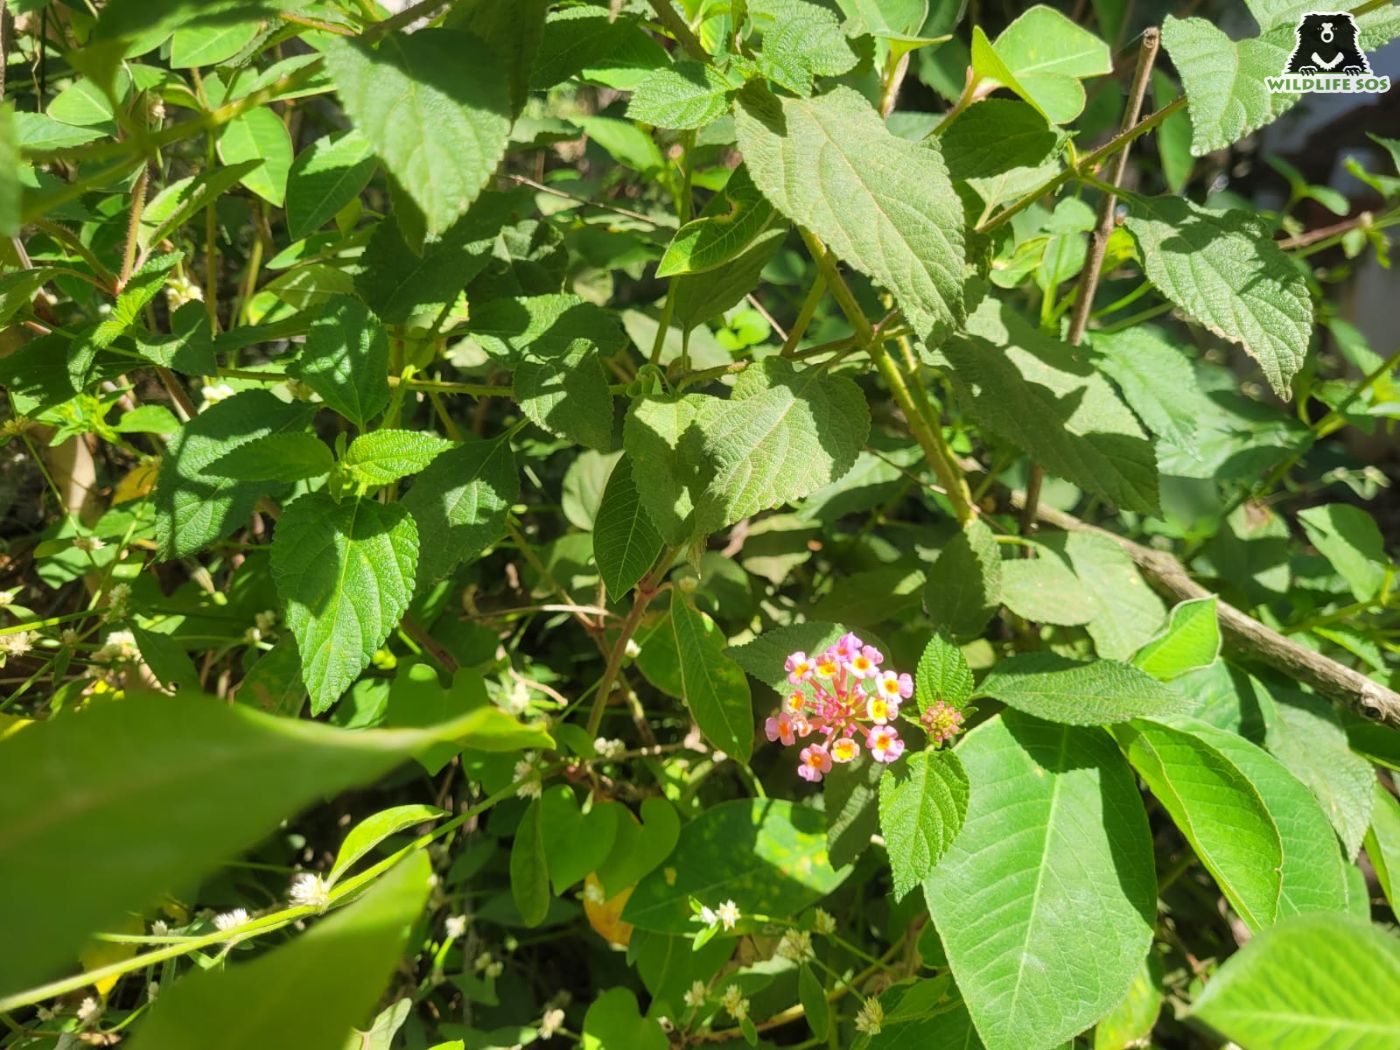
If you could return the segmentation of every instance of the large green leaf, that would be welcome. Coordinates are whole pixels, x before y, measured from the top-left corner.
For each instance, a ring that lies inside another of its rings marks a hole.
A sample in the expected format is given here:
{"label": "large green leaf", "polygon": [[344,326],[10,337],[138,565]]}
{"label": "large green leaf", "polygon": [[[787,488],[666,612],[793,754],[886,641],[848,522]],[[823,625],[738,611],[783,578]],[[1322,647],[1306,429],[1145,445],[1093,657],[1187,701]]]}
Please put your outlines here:
{"label": "large green leaf", "polygon": [[1400,1046],[1400,937],[1364,920],[1343,916],[1301,916],[1257,936],[1221,967],[1192,1005],[1191,1015],[1242,1047],[1278,1047],[1293,1050],[1371,1050]]}
{"label": "large green leaf", "polygon": [[312,325],[300,354],[288,365],[288,373],[311,387],[330,407],[361,428],[386,407],[389,399],[388,366],[388,341],[378,318],[360,301],[349,296],[335,296],[324,305]]}
{"label": "large green leaf", "polygon": [[172,438],[162,459],[154,495],[157,543],[165,557],[184,557],[244,526],[259,498],[276,490],[280,482],[245,482],[223,477],[213,470],[213,466],[236,448],[264,437],[302,432],[310,418],[313,408],[302,403],[281,401],[268,390],[246,391],[212,405],[187,422]]}
{"label": "large green leaf", "polygon": [[375,170],[377,163],[364,136],[354,129],[318,139],[298,154],[291,166],[286,189],[286,202],[288,233],[294,240],[306,237],[332,218],[364,189]]}
{"label": "large green leaf", "polygon": [[788,231],[785,224],[780,228],[766,230],[737,256],[702,274],[684,274],[674,278],[674,318],[683,331],[688,332],[734,307],[759,285],[761,274],[773,259],[786,239]]}
{"label": "large green leaf", "polygon": [[189,68],[218,65],[236,56],[256,38],[263,27],[257,19],[177,28],[170,40],[170,64],[172,68]]}
{"label": "large green leaf", "polygon": [[623,920],[641,929],[669,933],[694,932],[689,901],[690,897],[711,908],[732,899],[744,915],[793,916],[837,888],[851,871],[848,867],[833,869],[828,862],[825,830],[820,812],[782,799],[731,800],[709,807],[682,829],[677,847],[665,866],[642,879],[624,909]]}
{"label": "large green leaf", "polygon": [[163,993],[131,1043],[134,1050],[182,1050],[195,1045],[208,1050],[238,1050],[251,1046],[294,1046],[301,1050],[343,1050],[355,1024],[363,1022],[373,1011],[398,963],[427,899],[434,878],[426,854],[418,851],[395,866],[351,905],[316,925],[311,931],[249,963],[190,975]]}
{"label": "large green leaf", "polygon": [[1036,552],[1036,556],[1004,559],[1001,568],[1002,583],[1001,600],[1009,610],[1032,622],[1060,625],[1085,625],[1103,613],[1098,601],[1070,566],[1068,558],[1038,545],[1029,549]]}
{"label": "large green leaf", "polygon": [[974,69],[980,78],[996,81],[1019,94],[1057,124],[1072,122],[1084,110],[1085,94],[1081,79],[1105,75],[1113,71],[1109,46],[1091,32],[1051,7],[1037,4],[1018,17],[989,45],[995,56],[989,55],[985,37],[979,41],[975,35],[972,52]]}
{"label": "large green leaf", "polygon": [[418,528],[420,555],[417,576],[420,586],[435,581],[453,570],[461,562],[474,560],[501,535],[508,511],[519,496],[519,477],[508,438],[489,440],[469,439],[439,455],[416,479],[401,503],[413,516]]}
{"label": "large green leaf", "polygon": [[373,485],[385,485],[407,476],[423,471],[442,453],[453,447],[452,442],[429,432],[382,428],[356,437],[350,444],[341,462],[357,480]]}
{"label": "large green leaf", "polygon": [[836,76],[847,72],[857,64],[857,57],[846,39],[834,14],[819,4],[800,0],[750,0],[749,11],[754,25],[762,35],[762,47],[758,55],[758,67],[761,73],[791,91],[804,96],[811,94],[813,78],[824,75]]}
{"label": "large green leaf", "polygon": [[1134,665],[1161,681],[1169,681],[1189,672],[1212,664],[1219,656],[1222,642],[1217,613],[1217,599],[1212,596],[1181,602],[1171,610],[1169,621],[1162,634],[1148,642],[1133,658]]}
{"label": "large green leaf", "polygon": [[813,99],[780,99],[750,92],[743,95],[735,116],[739,145],[753,181],[779,211],[823,240],[837,257],[864,272],[893,293],[906,317],[922,335],[963,321],[963,286],[965,275],[962,208],[935,142],[913,143],[893,136],[867,100],[852,89],[840,87]]}
{"label": "large green leaf", "polygon": [[789,690],[787,674],[784,666],[787,656],[795,651],[818,653],[834,643],[847,631],[847,627],[841,624],[818,621],[808,621],[765,631],[746,643],[729,648],[727,652],[745,671],[777,692],[784,693]]}
{"label": "large green leaf", "polygon": [[947,629],[954,637],[966,639],[980,634],[1000,605],[1002,585],[1000,549],[989,527],[979,518],[974,518],[955,534],[942,549],[929,570],[925,590],[925,604],[933,622]]}
{"label": "large green leaf", "polygon": [[1046,723],[1015,712],[1006,712],[969,733],[957,750],[969,777],[970,797],[964,828],[924,882],[924,892],[954,975],[983,1042],[991,1050],[1053,1047],[1091,1025],[1122,999],[1148,950],[1155,918],[1156,889],[1150,833],[1133,775],[1107,735],[1100,730]]}
{"label": "large green leaf", "polygon": [[516,827],[510,855],[509,872],[512,898],[526,927],[539,925],[548,913],[551,897],[546,849],[541,826],[541,799],[536,799],[529,804]]}
{"label": "large green leaf", "polygon": [[366,498],[351,498],[338,503],[322,492],[304,495],[287,507],[278,523],[272,546],[272,572],[285,609],[285,618],[301,653],[303,680],[310,695],[313,714],[327,710],[361,673],[398,623],[413,594],[420,539],[414,519],[401,504],[382,504]]}
{"label": "large green leaf", "polygon": [[901,899],[924,880],[959,834],[967,810],[969,789],[968,776],[954,750],[925,751],[909,755],[902,770],[887,769],[881,778],[879,806],[880,828],[888,850],[896,899]]}
{"label": "large green leaf", "polygon": [[631,460],[625,457],[617,462],[609,476],[594,523],[593,536],[594,558],[611,599],[618,600],[639,581],[662,551],[663,542],[650,516],[642,506],[634,479]]}
{"label": "large green leaf", "polygon": [[[305,806],[376,777],[437,739],[470,743],[473,718],[425,730],[347,732],[312,723],[268,716],[249,709],[182,692],[178,698],[138,695],[61,716],[0,741],[0,879],[8,890],[0,902],[0,926],[11,943],[25,944],[25,951],[0,953],[0,995],[46,977],[72,959],[88,935],[149,904],[165,889],[187,884],[222,861],[251,846]],[[102,864],[78,864],[74,858],[101,855]]]}
{"label": "large green leaf", "polygon": [[704,455],[712,475],[696,506],[697,527],[703,532],[712,532],[759,511],[795,500],[842,477],[852,466],[869,433],[869,412],[865,396],[852,380],[815,369],[800,371],[781,358],[769,358],[745,370],[735,384],[729,402],[707,401],[695,422],[703,436]]}
{"label": "large green leaf", "polygon": [[1105,659],[1082,664],[1051,653],[1028,653],[1000,661],[978,687],[976,695],[993,697],[1012,707],[1047,720],[1078,725],[1102,725],[1128,721],[1135,718],[1156,718],[1184,713],[1190,708],[1187,700],[1142,671],[1130,665]]}
{"label": "large green leaf", "polygon": [[429,235],[443,232],[468,209],[486,184],[504,152],[511,124],[510,82],[494,53],[474,34],[446,29],[423,29],[410,35],[391,34],[375,48],[354,39],[327,36],[324,40],[327,61],[345,110],[376,151],[385,167],[423,213]]}
{"label": "large green leaf", "polygon": [[712,197],[698,217],[680,228],[668,246],[655,272],[658,277],[705,272],[733,259],[746,249],[773,222],[775,211],[755,186],[746,169],[742,166],[733,172],[723,190]]}
{"label": "large green leaf", "polygon": [[242,185],[279,209],[284,203],[289,173],[293,160],[293,146],[290,135],[280,117],[271,108],[259,107],[240,114],[224,126],[217,141],[219,157],[227,165],[236,165],[255,160],[261,162],[241,178]]}
{"label": "large green leaf", "polygon": [[1093,533],[1077,531],[1063,534],[1041,532],[1039,542],[1067,556],[1081,583],[1097,602],[1100,612],[1088,622],[1087,629],[1099,656],[1110,659],[1127,660],[1160,628],[1166,613],[1164,603],[1148,585],[1127,552],[1109,537]]}
{"label": "large green leaf", "polygon": [[1251,212],[1210,210],[1178,197],[1137,198],[1125,225],[1138,242],[1146,275],[1163,294],[1197,322],[1224,339],[1243,347],[1259,364],[1271,386],[1280,396],[1288,397],[1292,378],[1304,361],[1312,333],[1313,309],[1305,277],[1276,245],[1268,228]]}
{"label": "large green leaf", "polygon": [[623,443],[626,454],[633,464],[634,478],[642,503],[666,543],[679,546],[694,534],[695,495],[702,491],[708,480],[702,468],[703,459],[696,419],[717,399],[704,395],[691,394],[680,397],[650,396],[634,401],[625,419]]}
{"label": "large green leaf", "polygon": [[1390,562],[1385,551],[1385,542],[1375,520],[1365,511],[1349,504],[1328,504],[1301,510],[1298,515],[1310,542],[1328,560],[1347,583],[1356,599],[1362,602],[1370,601],[1381,591],[1390,570]]}
{"label": "large green leaf", "polygon": [[677,655],[681,694],[702,733],[717,748],[745,763],[752,754],[754,730],[751,694],[744,672],[724,651],[723,636],[708,628],[708,617],[688,604],[679,589],[674,589],[670,606],[669,627]]}
{"label": "large green leaf", "polygon": [[628,117],[638,122],[674,129],[694,129],[703,127],[722,116],[727,111],[729,95],[735,88],[713,67],[688,60],[647,74],[636,86],[627,110]]}
{"label": "large green leaf", "polygon": [[941,631],[932,636],[923,651],[917,665],[915,679],[915,699],[921,712],[938,703],[946,703],[958,707],[963,706],[973,693],[973,678],[971,670],[961,650]]}

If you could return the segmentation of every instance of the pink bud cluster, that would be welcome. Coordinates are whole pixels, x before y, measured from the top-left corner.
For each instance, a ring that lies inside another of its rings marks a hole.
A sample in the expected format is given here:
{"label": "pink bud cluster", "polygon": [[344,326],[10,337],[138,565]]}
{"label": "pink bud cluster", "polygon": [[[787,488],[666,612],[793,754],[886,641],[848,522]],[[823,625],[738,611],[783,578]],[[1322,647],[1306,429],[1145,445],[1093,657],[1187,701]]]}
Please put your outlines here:
{"label": "pink bud cluster", "polygon": [[767,739],[789,746],[815,736],[819,738],[801,748],[798,775],[811,782],[820,782],[833,765],[851,762],[859,756],[862,745],[876,762],[891,763],[906,750],[895,724],[902,703],[913,695],[912,677],[882,668],[884,654],[849,632],[821,653],[812,655],[800,651],[792,653],[785,662],[788,682],[795,687],[784,700],[783,707],[765,722]]}

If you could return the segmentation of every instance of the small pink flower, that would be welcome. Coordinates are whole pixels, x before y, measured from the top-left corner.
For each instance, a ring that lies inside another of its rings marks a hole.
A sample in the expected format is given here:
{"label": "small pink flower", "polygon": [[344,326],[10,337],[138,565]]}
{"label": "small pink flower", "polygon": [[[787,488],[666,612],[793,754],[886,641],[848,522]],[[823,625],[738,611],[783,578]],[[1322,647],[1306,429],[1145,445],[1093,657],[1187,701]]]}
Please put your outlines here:
{"label": "small pink flower", "polygon": [[893,726],[879,726],[870,730],[867,735],[867,746],[876,762],[889,763],[899,758],[905,749],[905,743],[898,735]]}
{"label": "small pink flower", "polygon": [[911,676],[907,674],[897,674],[893,671],[884,671],[877,684],[877,694],[888,699],[900,700],[909,698],[913,692],[913,684]]}
{"label": "small pink flower", "polygon": [[805,738],[811,734],[814,730],[813,722],[804,714],[800,713],[792,716],[790,721],[793,730],[800,738]]}
{"label": "small pink flower", "polygon": [[800,763],[798,769],[799,776],[810,782],[819,782],[832,768],[832,757],[823,745],[811,745],[802,749],[800,756]]}
{"label": "small pink flower", "polygon": [[879,694],[869,697],[866,706],[866,716],[872,721],[879,725],[883,725],[894,720],[898,715],[900,704],[898,698],[889,698]]}
{"label": "small pink flower", "polygon": [[870,659],[867,654],[872,651],[869,646],[864,651],[856,654],[849,659],[849,667],[854,676],[858,679],[864,679],[878,674],[877,662]]}
{"label": "small pink flower", "polygon": [[790,715],[785,711],[766,719],[765,728],[766,736],[770,742],[779,741],[785,746],[790,746],[795,742],[794,729]]}
{"label": "small pink flower", "polygon": [[859,756],[859,746],[854,739],[847,737],[841,737],[833,742],[831,749],[831,756],[834,762],[843,764],[850,762]]}
{"label": "small pink flower", "polygon": [[796,714],[804,711],[806,706],[806,695],[800,691],[796,690],[788,695],[785,704],[786,710],[791,713]]}
{"label": "small pink flower", "polygon": [[790,655],[787,659],[785,665],[789,680],[793,684],[798,684],[810,677],[814,669],[813,664],[805,652],[798,651]]}
{"label": "small pink flower", "polygon": [[837,656],[848,660],[860,653],[864,645],[861,639],[853,633],[847,631],[835,644],[831,649]]}
{"label": "small pink flower", "polygon": [[816,659],[815,672],[818,678],[830,680],[836,677],[840,669],[840,660],[833,650],[829,650]]}

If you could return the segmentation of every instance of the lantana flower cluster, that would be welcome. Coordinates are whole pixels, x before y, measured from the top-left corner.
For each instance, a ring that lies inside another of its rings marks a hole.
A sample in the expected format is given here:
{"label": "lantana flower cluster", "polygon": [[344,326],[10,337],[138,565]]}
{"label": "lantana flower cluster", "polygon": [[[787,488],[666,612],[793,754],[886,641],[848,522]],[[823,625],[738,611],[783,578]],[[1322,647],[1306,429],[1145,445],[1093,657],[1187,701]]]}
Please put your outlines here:
{"label": "lantana flower cluster", "polygon": [[794,687],[785,698],[782,708],[765,721],[767,739],[789,746],[811,739],[801,747],[798,774],[810,782],[820,782],[835,764],[851,763],[864,748],[876,762],[893,763],[903,754],[906,746],[896,727],[901,705],[914,694],[912,676],[884,667],[884,654],[849,631],[821,653],[793,652],[785,662],[788,683]]}

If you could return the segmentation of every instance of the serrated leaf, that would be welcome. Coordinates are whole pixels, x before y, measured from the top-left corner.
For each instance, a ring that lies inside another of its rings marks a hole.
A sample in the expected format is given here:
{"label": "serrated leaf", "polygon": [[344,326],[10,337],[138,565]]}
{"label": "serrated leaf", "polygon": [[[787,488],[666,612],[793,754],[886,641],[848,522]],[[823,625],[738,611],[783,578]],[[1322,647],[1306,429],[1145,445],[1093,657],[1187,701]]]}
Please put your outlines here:
{"label": "serrated leaf", "polygon": [[1032,106],[1018,100],[991,98],[977,103],[951,122],[940,136],[942,152],[952,179],[972,182],[976,190],[988,180],[1020,168],[1035,168],[1059,151],[1063,139]]}
{"label": "serrated leaf", "polygon": [[359,480],[376,485],[387,485],[399,479],[425,470],[440,454],[453,447],[453,443],[432,433],[386,428],[358,436],[350,444],[341,462]]}
{"label": "serrated leaf", "polygon": [[742,645],[730,647],[726,651],[745,671],[777,692],[786,693],[790,688],[784,664],[788,655],[796,651],[811,653],[820,652],[837,641],[848,629],[842,624],[817,621],[808,621],[767,630]]}
{"label": "serrated leaf", "polygon": [[1080,361],[1074,348],[1039,331],[1015,310],[988,297],[967,322],[967,335],[952,338],[937,351],[954,367],[950,377],[975,420],[1034,456],[1047,470],[1123,508],[1156,513],[1159,498],[1155,451],[1136,419],[1107,380]]}
{"label": "serrated leaf", "polygon": [[732,259],[748,248],[774,219],[775,211],[755,186],[745,167],[741,166],[732,173],[723,190],[712,197],[698,217],[682,226],[676,233],[657,267],[656,277],[701,273],[711,270]]}
{"label": "serrated leaf", "polygon": [[1039,542],[1067,556],[1082,584],[1098,603],[1099,612],[1086,626],[1100,658],[1127,660],[1161,627],[1166,615],[1166,606],[1147,583],[1127,552],[1110,538],[1092,533],[1077,531],[1063,534],[1040,533]]}
{"label": "serrated leaf", "polygon": [[183,252],[176,251],[153,256],[134,272],[119,293],[110,313],[93,330],[91,341],[98,348],[107,348],[120,336],[139,323],[142,311],[163,289],[171,273],[183,258]]}
{"label": "serrated leaf", "polygon": [[449,812],[438,807],[421,804],[406,804],[382,810],[360,821],[345,837],[330,870],[325,877],[325,882],[330,886],[358,861],[386,839],[411,827],[437,821]]}
{"label": "serrated leaf", "polygon": [[1031,558],[1016,557],[1003,560],[1001,568],[1002,584],[1001,599],[1008,609],[1032,622],[1069,626],[1087,624],[1102,612],[1098,602],[1066,561],[1050,550],[1037,546],[1038,556]]}
{"label": "serrated leaf", "polygon": [[775,257],[787,237],[788,229],[782,228],[765,230],[739,255],[702,274],[675,276],[673,316],[683,331],[688,332],[737,305],[758,286],[763,271]]}
{"label": "serrated leaf", "polygon": [[390,34],[374,49],[360,41],[328,36],[324,42],[327,63],[346,111],[383,161],[383,165],[423,213],[428,235],[441,234],[466,212],[486,184],[504,152],[511,124],[510,82],[493,52],[475,35],[455,30],[428,28],[411,34]]}
{"label": "serrated leaf", "polygon": [[1161,681],[1168,681],[1212,663],[1218,658],[1222,643],[1217,614],[1217,599],[1213,596],[1181,602],[1171,610],[1169,621],[1162,634],[1147,643],[1133,658],[1132,664]]}
{"label": "serrated leaf", "polygon": [[728,108],[729,93],[735,89],[721,73],[712,66],[683,60],[670,67],[655,70],[645,75],[635,87],[626,115],[634,121],[671,129],[695,129],[703,127],[724,115]]}
{"label": "serrated leaf", "polygon": [[1085,94],[1080,79],[1106,75],[1112,71],[1110,48],[1095,35],[1053,8],[1037,4],[1018,17],[990,44],[1001,64],[986,62],[985,49],[973,48],[974,68],[979,74],[1004,84],[1041,110],[1053,123],[1064,124],[1074,120],[1084,110]]}
{"label": "serrated leaf", "polygon": [[1228,959],[1193,1003],[1190,1014],[1237,1044],[1248,1047],[1285,1046],[1292,1050],[1320,1050],[1325,1047],[1380,1048],[1400,1044],[1400,938],[1362,919],[1344,916],[1301,916],[1253,938],[1240,952]]}
{"label": "serrated leaf", "polygon": [[593,554],[609,596],[616,601],[626,594],[649,569],[661,552],[663,541],[650,516],[642,506],[634,480],[631,461],[625,457],[618,461],[610,474],[594,524],[593,535]]}
{"label": "serrated leaf", "polygon": [[[231,1050],[252,1045],[294,1045],[301,1050],[342,1050],[351,1027],[374,1009],[400,959],[429,894],[434,877],[425,852],[411,854],[375,882],[354,903],[317,924],[312,930],[248,963],[189,974],[160,996],[130,1042],[134,1050],[177,1050],[194,1045],[211,1050]],[[292,987],[315,996],[322,1006],[307,1011],[295,995],[268,995],[269,990]]]}
{"label": "serrated leaf", "polygon": [[1299,511],[1298,517],[1312,545],[1327,559],[1346,582],[1357,601],[1368,602],[1381,592],[1390,571],[1390,563],[1385,550],[1385,542],[1374,518],[1361,508],[1346,504],[1327,504]]}
{"label": "serrated leaf", "polygon": [[360,132],[352,130],[319,138],[297,155],[290,168],[286,190],[287,233],[295,240],[308,236],[329,221],[366,187],[377,165],[368,142]]}
{"label": "serrated leaf", "polygon": [[931,637],[925,647],[917,665],[915,679],[915,699],[921,712],[940,702],[961,708],[971,696],[973,689],[973,678],[971,670],[961,650],[946,634],[939,632]]}
{"label": "serrated leaf", "polygon": [[864,395],[852,380],[811,369],[800,371],[781,358],[768,358],[744,371],[736,382],[728,402],[708,401],[695,422],[703,436],[703,451],[712,475],[696,506],[697,529],[710,533],[756,512],[796,500],[844,475],[852,466],[869,433],[869,409]]}
{"label": "serrated leaf", "polygon": [[416,479],[401,504],[415,517],[420,541],[420,557],[417,575],[421,587],[450,573],[459,563],[477,558],[502,533],[506,515],[519,496],[519,478],[509,441],[503,438],[491,441],[469,439],[441,454]]}
{"label": "serrated leaf", "polygon": [[1288,259],[1256,216],[1244,211],[1213,211],[1177,197],[1138,198],[1125,224],[1140,246],[1145,274],[1162,293],[1193,319],[1219,336],[1244,348],[1259,364],[1273,389],[1282,397],[1289,397],[1292,377],[1303,364],[1312,333],[1313,308],[1305,277]]}
{"label": "serrated leaf", "polygon": [[1002,561],[999,547],[989,527],[979,517],[970,521],[949,540],[928,571],[924,597],[931,621],[944,627],[955,637],[968,638],[979,634],[1000,606],[1002,581],[1001,574]]}
{"label": "serrated leaf", "polygon": [[963,829],[924,882],[924,895],[945,947],[952,972],[983,1042],[991,1050],[1020,1050],[1058,1045],[1092,1024],[1122,998],[1150,944],[1156,911],[1156,883],[1150,834],[1133,773],[1102,730],[1050,724],[1007,711],[970,732],[956,750],[968,774],[970,799]]}
{"label": "serrated leaf", "polygon": [[287,367],[288,374],[300,380],[321,396],[327,405],[362,429],[387,406],[389,398],[388,367],[388,341],[378,318],[360,301],[350,296],[334,296],[325,304],[312,324],[301,352]]}
{"label": "serrated leaf", "polygon": [[[850,873],[850,868],[833,869],[826,859],[826,837],[821,814],[783,799],[743,799],[710,806],[682,828],[678,843],[667,865],[643,878],[631,896],[621,918],[639,929],[667,933],[693,933],[696,928],[688,901],[693,898],[712,908],[732,898],[744,916],[765,915],[781,918],[794,915],[836,889]],[[740,842],[749,844],[745,849],[734,848]]]}
{"label": "serrated leaf", "polygon": [[857,59],[833,13],[820,5],[802,0],[752,0],[749,9],[753,23],[762,35],[762,47],[758,56],[758,69],[764,75],[799,95],[810,95],[815,76],[844,74],[856,65]]}
{"label": "serrated leaf", "polygon": [[216,24],[177,28],[170,39],[170,64],[172,68],[181,69],[218,65],[236,56],[255,39],[263,27],[262,22],[238,20]]}
{"label": "serrated leaf", "polygon": [[694,534],[695,498],[708,483],[696,420],[709,404],[718,400],[706,395],[689,394],[681,397],[649,396],[634,401],[624,422],[623,443],[628,460],[632,461],[636,486],[642,503],[663,539],[669,545],[680,546]]}
{"label": "serrated leaf", "polygon": [[334,467],[334,456],[324,442],[310,432],[271,433],[237,446],[211,463],[203,472],[207,475],[247,482],[290,482],[323,476]]}
{"label": "serrated leaf", "polygon": [[664,67],[671,61],[667,51],[642,26],[638,17],[589,6],[581,6],[550,12],[530,79],[531,88],[545,89],[574,76],[621,90],[630,90],[651,70]]}
{"label": "serrated leaf", "polygon": [[677,654],[682,697],[701,731],[713,745],[739,761],[747,762],[753,751],[754,721],[749,684],[741,668],[725,653],[722,636],[707,628],[708,617],[690,606],[677,588],[672,591],[669,626]]}
{"label": "serrated leaf", "polygon": [[962,208],[935,142],[915,143],[894,137],[862,95],[842,86],[814,99],[781,99],[746,91],[735,114],[738,142],[753,181],[778,211],[821,238],[837,257],[860,270],[892,292],[906,317],[921,335],[962,322],[965,269]]}
{"label": "serrated leaf", "polygon": [[399,504],[383,504],[359,497],[337,503],[321,492],[302,496],[287,507],[278,523],[272,546],[272,573],[285,608],[285,619],[296,640],[302,660],[302,673],[315,715],[329,708],[368,665],[375,651],[385,642],[411,601],[420,541],[413,517]]}
{"label": "serrated leaf", "polygon": [[[464,738],[462,725],[436,726],[429,730],[347,732],[320,725],[262,714],[245,707],[183,692],[178,698],[141,694],[93,705],[23,729],[0,744],[0,877],[9,892],[0,899],[0,929],[28,946],[24,952],[0,954],[0,995],[44,979],[68,964],[87,936],[150,904],[171,885],[191,885],[222,862],[252,847],[306,806],[377,777],[433,740]],[[59,884],[74,895],[61,909],[36,908]],[[86,849],[101,850],[102,865],[74,866],[72,859]],[[38,820],[31,804],[36,797],[49,803]]]}
{"label": "serrated leaf", "polygon": [[282,401],[266,390],[244,391],[211,406],[186,423],[172,439],[161,462],[154,495],[157,543],[164,557],[184,557],[224,537],[246,523],[258,499],[278,489],[274,482],[241,482],[205,473],[213,464],[239,446],[269,435],[303,431],[312,414],[312,406]]}
{"label": "serrated leaf", "polygon": [[954,750],[916,752],[906,759],[903,770],[886,769],[881,779],[879,809],[881,831],[887,845],[896,900],[900,899],[923,882],[958,835],[967,811],[969,792],[968,776]]}
{"label": "serrated leaf", "polygon": [[1079,663],[1051,653],[1026,653],[998,662],[978,687],[976,695],[993,697],[1012,707],[1042,719],[1076,725],[1105,725],[1137,718],[1158,718],[1182,714],[1189,708],[1186,700],[1132,665],[1107,660]]}
{"label": "serrated leaf", "polygon": [[227,165],[236,165],[251,161],[262,162],[241,177],[240,182],[251,191],[279,209],[284,203],[288,176],[293,160],[293,147],[290,135],[280,117],[270,108],[258,107],[240,114],[224,126],[217,140],[218,157]]}

